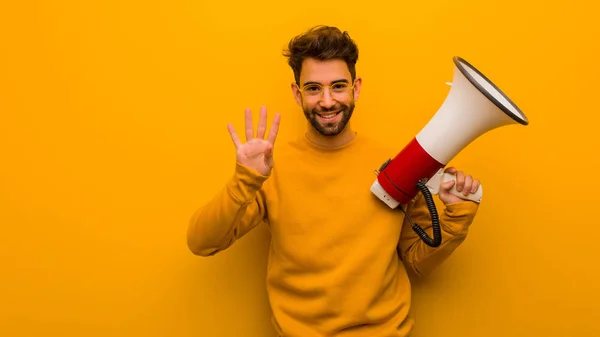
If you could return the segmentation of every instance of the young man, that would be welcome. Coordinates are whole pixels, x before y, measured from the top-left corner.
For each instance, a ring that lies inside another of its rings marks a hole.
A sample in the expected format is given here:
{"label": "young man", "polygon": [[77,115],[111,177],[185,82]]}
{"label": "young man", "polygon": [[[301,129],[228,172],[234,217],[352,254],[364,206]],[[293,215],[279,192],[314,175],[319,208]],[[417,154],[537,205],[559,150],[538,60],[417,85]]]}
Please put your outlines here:
{"label": "young man", "polygon": [[[268,264],[267,287],[273,315],[272,322],[279,336],[294,337],[346,336],[351,337],[402,337],[410,335],[414,323],[410,316],[411,292],[407,269],[418,275],[426,274],[448,257],[464,240],[478,208],[478,203],[463,200],[448,192],[455,182],[444,185],[438,196],[439,218],[444,242],[437,248],[430,248],[418,237],[401,211],[391,209],[369,191],[375,177],[372,171],[398,152],[398,148],[386,147],[351,129],[350,122],[361,87],[361,78],[356,76],[355,67],[359,51],[348,34],[334,27],[318,26],[291,40],[286,53],[295,78],[291,88],[296,101],[306,116],[308,128],[304,137],[278,147],[274,156],[274,147],[281,117],[276,114],[268,134],[266,129],[267,109],[261,108],[258,126],[255,133],[250,110],[246,110],[246,142],[242,141],[231,125],[228,126],[236,151],[235,173],[216,197],[198,209],[191,219],[187,235],[189,248],[196,255],[211,256],[229,247],[261,222],[267,224],[272,236]],[[419,195],[407,205],[402,205],[412,220],[431,233],[431,219],[423,195]],[[457,175],[457,190],[466,195],[477,190],[479,181],[453,168],[447,168]]]}

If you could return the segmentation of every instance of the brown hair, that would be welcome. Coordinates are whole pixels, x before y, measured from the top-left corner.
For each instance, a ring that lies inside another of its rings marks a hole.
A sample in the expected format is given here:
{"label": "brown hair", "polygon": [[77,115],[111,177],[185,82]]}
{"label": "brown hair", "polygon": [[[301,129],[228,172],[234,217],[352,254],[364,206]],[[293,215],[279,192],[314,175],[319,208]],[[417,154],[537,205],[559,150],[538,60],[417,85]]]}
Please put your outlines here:
{"label": "brown hair", "polygon": [[356,76],[355,65],[358,59],[358,47],[346,31],[342,32],[339,28],[328,26],[320,25],[312,28],[302,34],[291,39],[283,55],[288,58],[288,63],[293,71],[295,80],[299,85],[299,79],[303,61],[307,58],[314,58],[319,60],[340,59],[345,61],[351,74],[352,82]]}

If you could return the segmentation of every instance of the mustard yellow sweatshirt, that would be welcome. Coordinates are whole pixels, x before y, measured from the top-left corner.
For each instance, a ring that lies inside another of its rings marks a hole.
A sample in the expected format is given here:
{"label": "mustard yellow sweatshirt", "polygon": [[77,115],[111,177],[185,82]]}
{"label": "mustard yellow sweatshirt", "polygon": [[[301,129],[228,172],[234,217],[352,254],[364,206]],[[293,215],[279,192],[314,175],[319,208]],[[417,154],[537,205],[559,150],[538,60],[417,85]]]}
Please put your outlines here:
{"label": "mustard yellow sweatshirt", "polygon": [[[464,240],[479,205],[470,200],[445,206],[435,196],[444,241],[438,249],[427,246],[414,232],[401,210],[392,210],[370,192],[370,187],[376,177],[374,173],[386,160],[394,157],[400,148],[379,144],[359,134],[352,142],[341,147],[330,149],[317,146],[304,138],[288,143],[277,144],[274,153],[275,165],[269,177],[236,163],[233,176],[215,197],[197,210],[191,218],[187,235],[189,248],[195,255],[210,256],[224,250],[263,221],[267,225],[272,236],[268,266],[267,288],[273,315],[272,322],[279,336],[292,337],[406,337],[412,331],[414,323],[410,315],[411,291],[407,268],[417,276],[426,274],[447,258]],[[414,201],[403,206],[413,220],[432,236],[430,215],[423,198],[420,194]]]}

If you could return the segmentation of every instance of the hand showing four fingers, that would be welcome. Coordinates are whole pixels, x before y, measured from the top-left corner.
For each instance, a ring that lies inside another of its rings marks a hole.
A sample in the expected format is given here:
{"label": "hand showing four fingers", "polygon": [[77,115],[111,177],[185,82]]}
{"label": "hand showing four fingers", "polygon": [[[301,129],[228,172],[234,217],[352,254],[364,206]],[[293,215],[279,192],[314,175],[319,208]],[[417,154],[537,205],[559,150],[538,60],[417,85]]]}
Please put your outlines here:
{"label": "hand showing four fingers", "polygon": [[255,134],[252,119],[252,114],[250,109],[245,109],[245,124],[246,142],[242,143],[236,132],[232,124],[228,124],[228,129],[232,140],[236,148],[236,160],[241,164],[260,173],[265,176],[269,175],[274,165],[273,156],[273,150],[279,127],[280,119],[280,115],[278,112],[275,116],[269,133],[267,139],[265,139],[267,120],[267,109],[263,106],[260,110],[259,122]]}

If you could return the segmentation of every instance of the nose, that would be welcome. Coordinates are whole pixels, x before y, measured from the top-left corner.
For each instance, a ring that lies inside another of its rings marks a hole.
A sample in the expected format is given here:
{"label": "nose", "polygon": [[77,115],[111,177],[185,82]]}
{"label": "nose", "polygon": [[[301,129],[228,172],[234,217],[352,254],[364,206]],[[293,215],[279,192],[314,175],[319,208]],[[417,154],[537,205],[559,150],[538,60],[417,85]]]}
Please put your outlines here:
{"label": "nose", "polygon": [[320,98],[319,105],[327,110],[335,105],[335,101],[330,92],[329,88],[324,88],[321,99]]}

